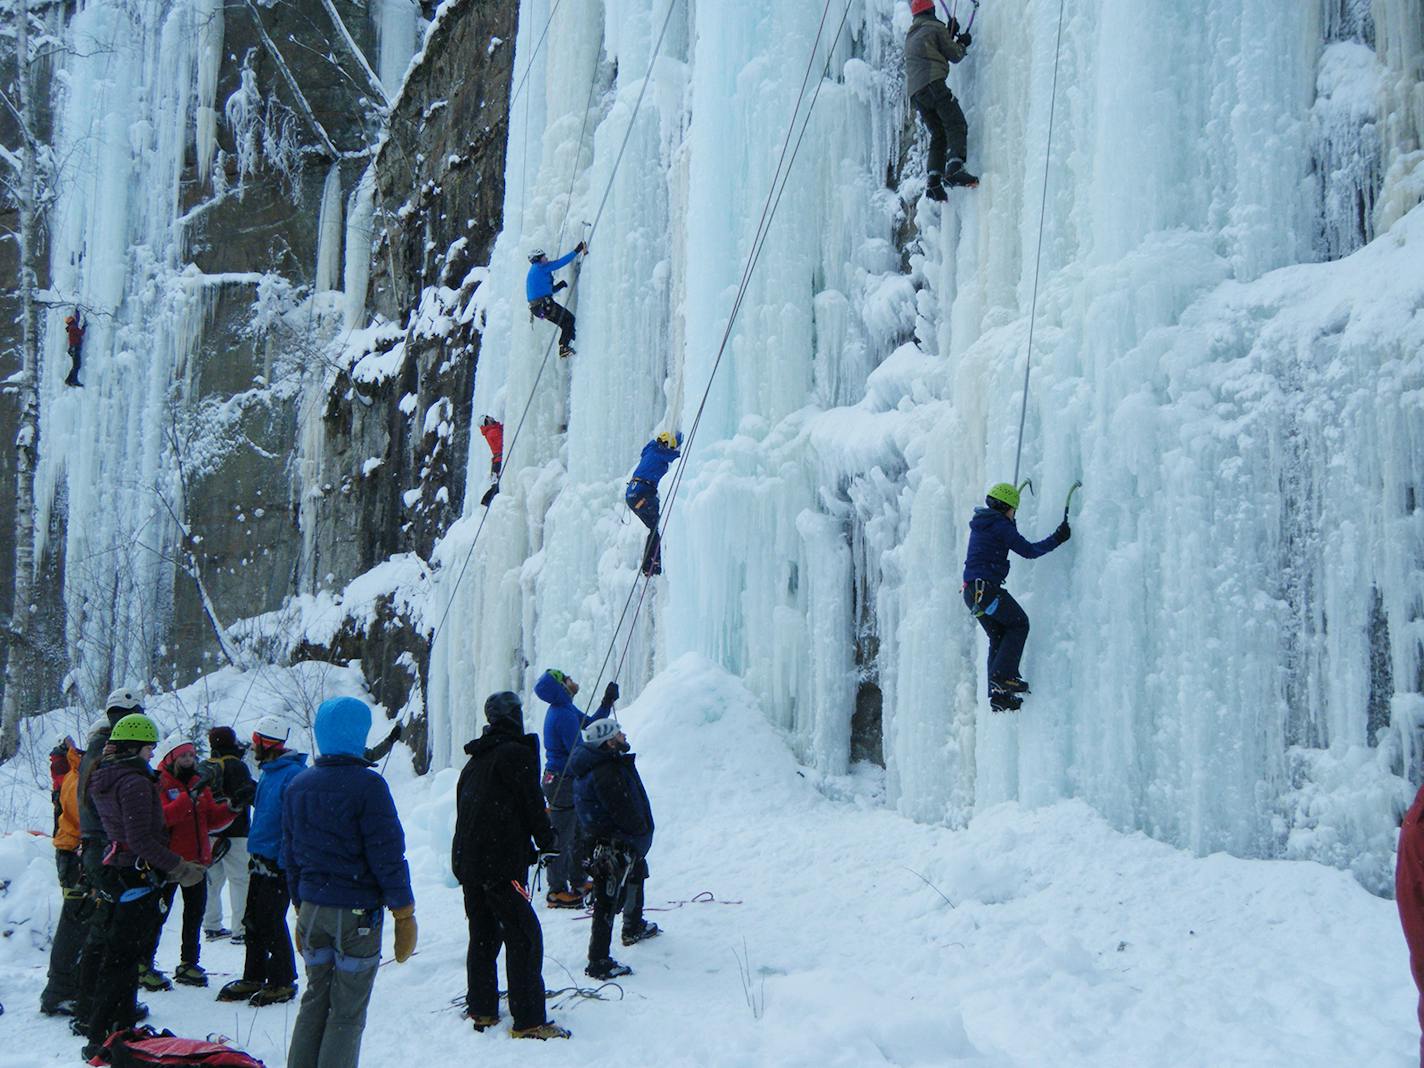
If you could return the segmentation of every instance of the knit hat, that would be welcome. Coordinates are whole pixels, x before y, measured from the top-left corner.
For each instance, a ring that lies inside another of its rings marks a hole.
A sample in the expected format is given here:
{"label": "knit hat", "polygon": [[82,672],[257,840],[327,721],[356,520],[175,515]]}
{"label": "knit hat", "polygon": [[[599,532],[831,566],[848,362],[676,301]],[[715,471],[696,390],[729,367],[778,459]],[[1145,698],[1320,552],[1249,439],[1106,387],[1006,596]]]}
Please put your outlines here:
{"label": "knit hat", "polygon": [[518,695],[508,690],[491,695],[485,703],[484,712],[487,723],[492,727],[498,725],[510,725],[519,730],[523,730],[522,706]]}
{"label": "knit hat", "polygon": [[239,750],[240,746],[233,728],[225,725],[211,728],[208,733],[209,747],[215,751],[220,749],[227,750]]}
{"label": "knit hat", "polygon": [[621,725],[610,717],[601,720],[597,720],[587,726],[582,732],[583,741],[590,746],[597,747],[616,735],[622,730]]}

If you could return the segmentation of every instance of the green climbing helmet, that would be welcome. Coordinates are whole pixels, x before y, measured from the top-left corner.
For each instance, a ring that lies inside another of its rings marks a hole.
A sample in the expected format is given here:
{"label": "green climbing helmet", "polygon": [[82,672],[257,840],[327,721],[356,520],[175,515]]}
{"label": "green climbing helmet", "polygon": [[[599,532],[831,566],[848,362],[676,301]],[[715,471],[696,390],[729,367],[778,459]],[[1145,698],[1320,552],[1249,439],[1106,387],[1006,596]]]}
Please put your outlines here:
{"label": "green climbing helmet", "polygon": [[158,741],[158,731],[155,722],[144,714],[131,714],[123,717],[114,725],[109,737],[109,742],[136,742],[143,745],[152,744],[156,745]]}
{"label": "green climbing helmet", "polygon": [[1020,504],[1020,493],[1011,483],[997,483],[988,490],[987,497],[1002,502],[1015,510]]}

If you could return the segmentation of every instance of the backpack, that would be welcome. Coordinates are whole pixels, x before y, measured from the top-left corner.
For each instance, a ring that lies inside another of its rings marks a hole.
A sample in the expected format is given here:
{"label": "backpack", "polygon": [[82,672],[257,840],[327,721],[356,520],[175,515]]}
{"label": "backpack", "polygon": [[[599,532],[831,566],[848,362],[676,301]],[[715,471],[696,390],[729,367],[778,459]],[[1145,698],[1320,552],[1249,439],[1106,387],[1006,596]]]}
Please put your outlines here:
{"label": "backpack", "polygon": [[96,1058],[91,1064],[108,1064],[115,1068],[142,1068],[192,1066],[205,1066],[209,1068],[265,1068],[262,1062],[241,1051],[217,1042],[176,1037],[169,1030],[160,1032],[151,1027],[145,1026],[115,1032],[105,1041],[102,1057],[107,1057],[107,1062]]}

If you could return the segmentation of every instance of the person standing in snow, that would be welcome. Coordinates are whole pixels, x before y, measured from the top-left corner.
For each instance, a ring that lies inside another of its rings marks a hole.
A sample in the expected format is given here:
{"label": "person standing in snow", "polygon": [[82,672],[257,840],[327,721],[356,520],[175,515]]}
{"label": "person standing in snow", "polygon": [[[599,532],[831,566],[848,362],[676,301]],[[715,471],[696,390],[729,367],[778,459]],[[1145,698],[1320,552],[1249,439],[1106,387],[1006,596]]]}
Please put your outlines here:
{"label": "person standing in snow", "polygon": [[682,434],[664,431],[644,445],[639,462],[625,490],[625,502],[631,511],[648,529],[641,566],[642,574],[649,577],[661,574],[661,547],[658,529],[660,517],[659,483],[671,464],[680,457]]}
{"label": "person standing in snow", "polygon": [[490,695],[484,706],[486,726],[481,736],[463,747],[470,758],[457,784],[456,823],[452,846],[452,870],[463,891],[468,928],[466,1013],[478,1032],[499,1024],[497,958],[503,945],[513,1038],[570,1038],[570,1032],[547,1019],[542,968],[543,943],[540,922],[529,901],[528,870],[538,854],[555,852],[555,835],[539,787],[539,743],[536,735],[524,733],[521,702],[516,694],[507,691]]}
{"label": "person standing in snow", "polygon": [[993,485],[985,498],[987,507],[977,507],[970,523],[970,537],[964,566],[962,593],[966,605],[989,637],[988,679],[991,707],[994,711],[1017,710],[1023,704],[1019,694],[1030,692],[1027,682],[1020,677],[1020,661],[1030,628],[1027,614],[1003,586],[1010,568],[1008,557],[1010,550],[1027,559],[1043,556],[1068,540],[1072,533],[1066,518],[1052,534],[1038,542],[1029,542],[1018,532],[1014,518],[1020,499],[1019,491],[1007,482]]}
{"label": "person standing in snow", "polygon": [[1420,1051],[1420,1065],[1424,1068],[1424,787],[1421,788],[1402,822],[1398,844],[1395,882],[1396,902],[1409,954],[1411,972],[1419,995],[1417,1015],[1421,1030]]}
{"label": "person standing in snow", "polygon": [[604,981],[632,973],[632,969],[611,958],[610,951],[614,912],[623,911],[621,942],[626,948],[661,933],[659,926],[644,919],[644,887],[649,874],[646,858],[653,840],[654,822],[650,803],[622,727],[611,717],[591,724],[583,731],[581,743],[569,758],[568,773],[574,780],[575,802],[579,823],[594,844],[589,869],[593,879],[594,909],[592,919],[587,976]]}
{"label": "person standing in snow", "polygon": [[307,984],[293,1029],[287,1068],[357,1068],[370,997],[379,967],[384,910],[390,909],[395,923],[395,961],[403,964],[414,952],[418,934],[403,829],[387,783],[364,756],[372,719],[370,707],[354,697],[325,700],[316,712],[314,731],[319,754],[313,767],[295,776],[283,797],[281,860],[297,915],[297,945],[305,961]]}
{"label": "person standing in snow", "polygon": [[592,716],[585,716],[572,700],[579,690],[578,684],[559,669],[547,669],[535,684],[535,695],[549,705],[543,727],[546,762],[542,785],[556,837],[558,855],[547,869],[548,887],[545,904],[554,908],[581,908],[583,903],[581,860],[583,856],[574,804],[572,780],[565,774],[566,763],[573,749],[579,744],[581,731],[591,723],[609,716],[620,694],[616,681],[607,684],[601,705]]}
{"label": "person standing in snow", "polygon": [[103,861],[99,885],[103,896],[104,930],[90,1009],[85,1057],[92,1058],[113,1031],[133,1025],[138,1016],[136,999],[140,966],[151,945],[163,911],[162,885],[171,880],[186,888],[202,884],[205,876],[202,866],[183,859],[168,846],[168,833],[154,773],[148,764],[158,739],[156,724],[144,714],[129,714],[114,724],[99,764],[90,777],[89,793],[110,842]]}
{"label": "person standing in snow", "polygon": [[529,256],[530,266],[526,279],[526,296],[532,316],[551,322],[560,329],[559,356],[566,357],[575,353],[572,344],[575,338],[575,316],[553,300],[553,294],[567,286],[563,281],[554,283],[553,272],[572,262],[577,255],[587,253],[587,245],[581,241],[572,251],[553,261],[549,261],[544,249],[534,249]]}
{"label": "person standing in snow", "polygon": [[283,794],[294,778],[306,768],[307,754],[288,750],[289,727],[275,716],[265,716],[258,724],[251,738],[259,769],[248,841],[249,855],[249,886],[243,922],[246,952],[243,976],[226,984],[217,995],[217,1001],[247,1001],[255,1007],[291,1001],[296,995],[295,959],[286,916],[290,903],[287,879],[281,868]]}
{"label": "person standing in snow", "polygon": [[[207,984],[207,975],[200,965],[200,932],[207,901],[207,869],[212,859],[211,835],[229,825],[237,814],[215,799],[205,777],[199,775],[196,748],[191,742],[176,734],[169,737],[158,750],[158,784],[171,849],[184,859],[203,866],[205,881],[183,889],[182,930],[180,963],[174,973],[174,982],[204,988]],[[154,970],[153,965],[164,921],[171,911],[178,886],[171,884],[161,890],[164,899],[163,916],[155,931],[149,957],[149,971]]]}
{"label": "person standing in snow", "polygon": [[65,380],[65,385],[73,387],[82,387],[79,377],[81,365],[81,351],[86,327],[78,317],[77,308],[75,313],[68,316],[65,321],[67,338],[68,354],[71,360],[71,369]]}
{"label": "person standing in snow", "polygon": [[[248,747],[239,742],[231,726],[218,726],[209,730],[210,764],[220,769],[212,791],[235,813],[234,819],[213,839],[213,861],[208,868],[207,903],[203,924],[206,939],[230,938],[240,944],[244,939],[241,924],[246,905],[249,855],[247,841],[250,825],[250,812],[257,786],[243,757]],[[222,891],[225,883],[228,887],[234,925],[238,929],[235,934],[223,925]]]}
{"label": "person standing in snow", "polygon": [[481,499],[482,506],[488,507],[498,490],[503,458],[503,424],[486,414],[482,419],[480,431],[491,451],[491,469],[492,484]]}
{"label": "person standing in snow", "polygon": [[85,920],[89,890],[85,881],[79,851],[81,842],[79,826],[78,773],[83,754],[67,736],[61,743],[62,769],[57,790],[58,811],[53,838],[62,905],[52,944],[46,987],[40,997],[40,1011],[46,1015],[74,1015],[79,990],[79,959],[87,933]]}
{"label": "person standing in snow", "polygon": [[967,124],[961,107],[945,83],[951,63],[958,63],[964,58],[972,41],[970,33],[960,33],[957,21],[952,16],[947,26],[936,17],[935,0],[911,0],[911,12],[914,17],[906,37],[904,49],[907,92],[911,102],[925,123],[930,135],[926,197],[941,202],[948,198],[943,185],[977,187],[979,179],[965,170],[967,151]]}

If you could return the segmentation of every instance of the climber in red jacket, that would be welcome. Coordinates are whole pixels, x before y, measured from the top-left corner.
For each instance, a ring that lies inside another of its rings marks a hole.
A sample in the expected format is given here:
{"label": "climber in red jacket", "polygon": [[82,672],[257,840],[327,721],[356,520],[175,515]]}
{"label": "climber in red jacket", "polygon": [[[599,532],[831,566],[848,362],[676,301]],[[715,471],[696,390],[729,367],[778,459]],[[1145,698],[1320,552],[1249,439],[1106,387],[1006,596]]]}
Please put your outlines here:
{"label": "climber in red jacket", "polygon": [[488,507],[498,490],[503,458],[503,424],[486,414],[482,420],[480,431],[491,451],[491,475],[494,481],[480,501],[482,505]]}
{"label": "climber in red jacket", "polygon": [[1416,986],[1420,992],[1418,1011],[1421,1030],[1420,1057],[1421,1068],[1424,1068],[1424,788],[1421,789],[1403,820],[1399,839],[1396,872],[1396,902],[1409,952],[1411,969]]}

